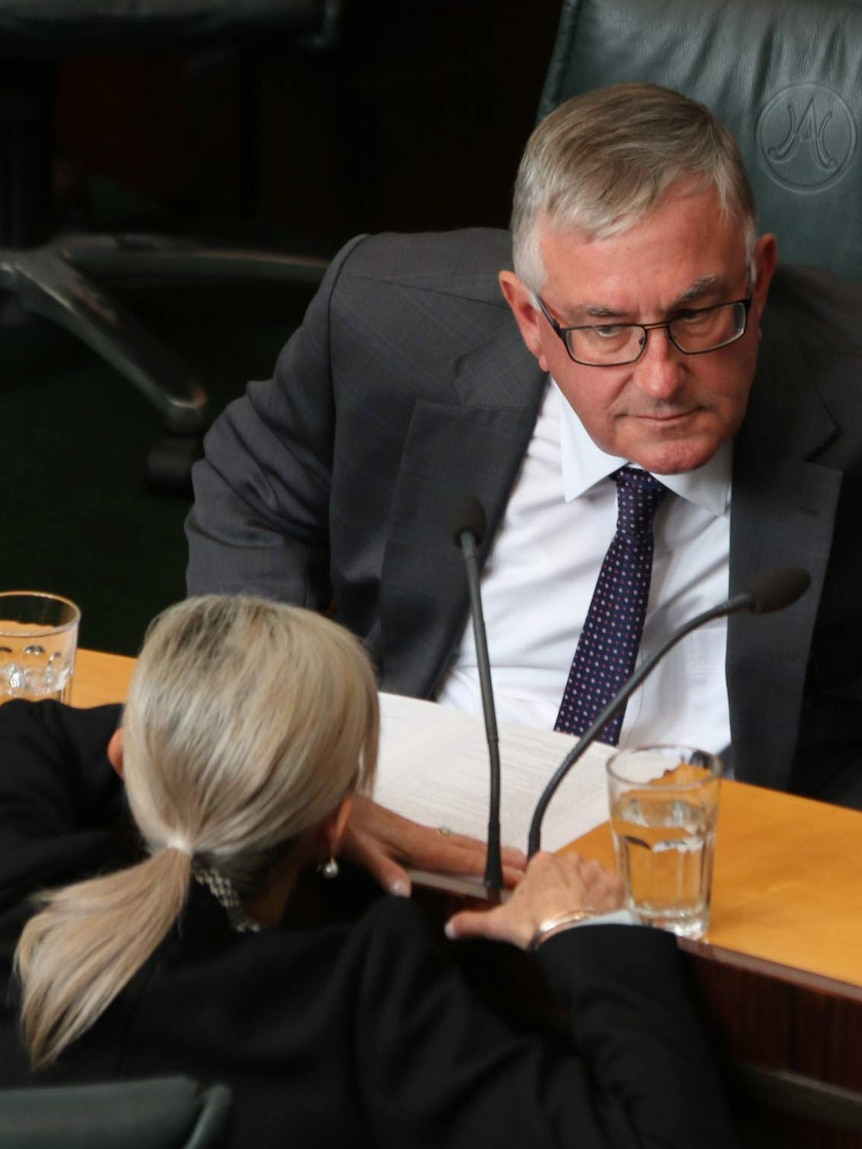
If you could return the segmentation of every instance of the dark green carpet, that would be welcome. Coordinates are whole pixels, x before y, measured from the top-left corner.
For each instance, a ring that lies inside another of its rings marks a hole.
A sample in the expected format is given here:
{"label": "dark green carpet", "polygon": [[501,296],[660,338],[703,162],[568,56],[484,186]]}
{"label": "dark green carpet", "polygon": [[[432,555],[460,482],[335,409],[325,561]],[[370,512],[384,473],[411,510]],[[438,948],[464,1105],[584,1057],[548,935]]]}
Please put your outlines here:
{"label": "dark green carpet", "polygon": [[[5,464],[4,517],[0,555],[0,589],[38,589],[61,593],[74,599],[83,609],[80,645],[128,654],[137,653],[148,620],[169,603],[183,597],[186,553],[182,524],[190,502],[176,496],[156,496],[147,490],[144,477],[147,452],[161,429],[158,414],[127,381],[74,338],[46,321],[29,318],[23,325],[0,328],[0,424]],[[241,393],[247,379],[268,377],[279,349],[299,322],[311,293],[306,287],[199,288],[118,290],[117,295],[191,366],[209,392],[215,410]]]}

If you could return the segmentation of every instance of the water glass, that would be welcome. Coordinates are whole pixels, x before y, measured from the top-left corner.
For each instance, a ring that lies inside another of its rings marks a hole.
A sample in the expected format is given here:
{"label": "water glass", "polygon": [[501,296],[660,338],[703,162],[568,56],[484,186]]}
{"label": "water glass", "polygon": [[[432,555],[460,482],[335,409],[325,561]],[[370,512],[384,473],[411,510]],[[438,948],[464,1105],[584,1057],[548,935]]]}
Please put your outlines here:
{"label": "water glass", "polygon": [[0,704],[16,697],[35,700],[51,698],[68,703],[74,671],[80,613],[79,608],[70,600],[60,596],[40,592],[14,591],[0,593]]}
{"label": "water glass", "polygon": [[611,822],[618,871],[623,881],[625,904],[639,921],[667,929],[686,938],[700,938],[708,931],[713,864],[722,764],[718,756],[686,746],[660,745],[620,751],[609,759],[607,765]]}

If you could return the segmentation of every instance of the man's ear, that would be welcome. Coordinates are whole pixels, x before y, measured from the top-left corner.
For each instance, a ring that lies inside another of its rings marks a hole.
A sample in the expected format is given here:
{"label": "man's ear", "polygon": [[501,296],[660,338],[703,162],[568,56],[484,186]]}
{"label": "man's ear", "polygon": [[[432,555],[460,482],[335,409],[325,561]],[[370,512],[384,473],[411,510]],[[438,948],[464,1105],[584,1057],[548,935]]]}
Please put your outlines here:
{"label": "man's ear", "polygon": [[753,260],[756,270],[756,282],[752,293],[753,299],[753,307],[758,323],[763,313],[770,285],[777,263],[777,241],[774,234],[768,233],[760,237],[756,245],[753,256]]}
{"label": "man's ear", "polygon": [[122,728],[118,728],[111,737],[107,749],[107,756],[112,766],[120,777],[124,778],[123,761],[123,732]]}
{"label": "man's ear", "polygon": [[533,295],[514,272],[505,270],[500,272],[498,278],[501,290],[514,316],[526,346],[537,359],[543,371],[549,371],[549,367],[543,351],[540,324],[545,321],[538,311],[533,300]]}

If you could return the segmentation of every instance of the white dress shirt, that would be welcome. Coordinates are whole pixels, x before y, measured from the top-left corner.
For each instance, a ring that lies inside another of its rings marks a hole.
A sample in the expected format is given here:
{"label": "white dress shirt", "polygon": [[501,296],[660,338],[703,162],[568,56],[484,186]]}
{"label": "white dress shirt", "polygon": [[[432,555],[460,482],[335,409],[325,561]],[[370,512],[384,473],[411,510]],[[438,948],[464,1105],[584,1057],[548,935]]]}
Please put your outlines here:
{"label": "white dress shirt", "polygon": [[[617,527],[616,483],[608,476],[629,461],[608,455],[595,445],[554,382],[550,382],[523,464],[482,577],[482,591],[498,721],[552,729],[604,556]],[[685,474],[657,477],[674,493],[660,507],[655,518],[653,574],[639,661],[645,658],[680,625],[728,596],[731,444],[727,442],[705,466]],[[725,676],[726,620],[717,620],[684,638],[627,704],[619,745],[679,742],[717,753],[730,744],[729,718]],[[436,700],[480,715],[481,701],[472,625],[468,624]]]}

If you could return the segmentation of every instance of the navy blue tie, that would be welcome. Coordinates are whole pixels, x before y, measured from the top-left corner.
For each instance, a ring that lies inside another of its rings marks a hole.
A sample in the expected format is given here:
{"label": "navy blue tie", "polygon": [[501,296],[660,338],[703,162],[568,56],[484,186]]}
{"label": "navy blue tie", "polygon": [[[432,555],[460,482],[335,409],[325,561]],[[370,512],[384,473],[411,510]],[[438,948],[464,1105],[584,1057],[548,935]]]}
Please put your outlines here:
{"label": "navy blue tie", "polygon": [[[579,735],[584,733],[629,678],[634,669],[641,641],[649,594],[653,555],[653,524],[656,511],[669,491],[648,472],[624,466],[612,476],[617,482],[618,506],[617,529],[605,557],[572,665],[555,726],[556,730]],[[613,745],[618,743],[624,714],[624,710],[606,725],[600,737],[600,741]]]}

